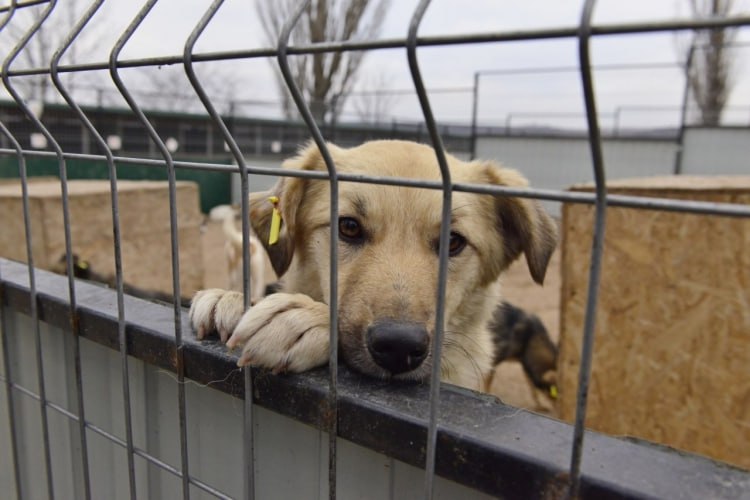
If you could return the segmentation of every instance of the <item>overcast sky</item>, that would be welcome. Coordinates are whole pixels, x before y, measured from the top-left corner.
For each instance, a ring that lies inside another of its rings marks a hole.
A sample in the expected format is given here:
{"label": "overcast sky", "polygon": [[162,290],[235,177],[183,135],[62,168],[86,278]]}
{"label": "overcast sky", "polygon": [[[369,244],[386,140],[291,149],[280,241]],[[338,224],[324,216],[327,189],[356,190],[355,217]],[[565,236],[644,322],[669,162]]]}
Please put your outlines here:
{"label": "overcast sky", "polygon": [[[438,121],[468,123],[471,115],[471,87],[475,71],[578,66],[576,40],[559,39],[544,41],[463,45],[419,49],[419,61],[428,89],[457,88],[455,94],[433,93],[432,101]],[[537,124],[578,127],[583,112],[579,76],[577,72],[483,75],[480,81],[480,124]],[[474,33],[575,26],[580,16],[582,1],[540,0],[434,0],[419,31],[421,35]],[[595,82],[603,126],[611,126],[615,112],[619,112],[622,127],[655,127],[676,124],[684,83],[680,67],[598,71]],[[181,54],[185,39],[211,2],[207,0],[161,0],[123,51],[123,58]],[[593,65],[676,63],[684,57],[679,47],[687,45],[672,33],[599,37],[592,42]],[[197,45],[197,52],[255,48],[266,46],[252,0],[227,0]],[[595,12],[594,23],[619,23],[670,19],[688,15],[688,0],[599,0]],[[242,60],[201,66],[201,71],[235,74],[235,97],[272,100],[278,99],[271,66],[266,60]],[[356,88],[410,89],[412,85],[404,48],[369,52]],[[108,0],[100,15],[106,22],[106,29],[97,29],[97,43],[78,57],[84,62],[106,61],[108,51],[142,4],[131,0]],[[735,49],[734,89],[726,116],[728,123],[750,123],[750,46]],[[381,38],[404,38],[417,0],[392,0]],[[420,118],[416,97],[408,95],[390,99],[390,115],[405,120]],[[276,108],[258,106],[242,111],[266,116],[276,113]],[[736,0],[736,12],[750,13],[750,0]],[[736,41],[750,44],[750,27],[741,30]],[[346,112],[353,112],[353,98]],[[167,69],[152,69],[148,71],[171,71]]]}

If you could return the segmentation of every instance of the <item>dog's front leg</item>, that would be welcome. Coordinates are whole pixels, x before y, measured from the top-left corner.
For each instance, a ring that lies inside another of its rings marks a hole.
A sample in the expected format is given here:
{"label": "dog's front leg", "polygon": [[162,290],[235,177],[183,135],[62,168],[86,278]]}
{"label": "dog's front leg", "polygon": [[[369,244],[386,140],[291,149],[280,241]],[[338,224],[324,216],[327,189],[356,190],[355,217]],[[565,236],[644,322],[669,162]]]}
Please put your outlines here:
{"label": "dog's front leg", "polygon": [[191,322],[200,339],[210,332],[216,331],[229,348],[242,346],[242,353],[238,362],[239,366],[252,365],[280,372],[301,372],[327,364],[329,348],[329,305],[315,301],[306,295],[300,294],[277,293],[268,296],[244,313],[241,293],[220,290],[206,290],[198,293],[193,300],[190,312]]}

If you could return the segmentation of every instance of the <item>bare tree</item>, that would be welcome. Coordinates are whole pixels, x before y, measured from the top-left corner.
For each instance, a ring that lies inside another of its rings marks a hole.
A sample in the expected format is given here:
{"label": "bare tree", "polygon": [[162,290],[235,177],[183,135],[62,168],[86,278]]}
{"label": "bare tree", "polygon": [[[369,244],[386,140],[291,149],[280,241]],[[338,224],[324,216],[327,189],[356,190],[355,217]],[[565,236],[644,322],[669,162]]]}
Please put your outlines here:
{"label": "bare tree", "polygon": [[[145,108],[169,111],[205,112],[188,80],[181,65],[154,68],[143,68],[134,72],[132,91]],[[12,69],[48,68],[52,57],[88,7],[90,2],[79,0],[65,0],[56,7],[18,56]],[[86,100],[100,105],[125,106],[125,102],[121,95],[112,85],[108,76],[98,72],[74,72],[60,73],[68,89],[76,94],[81,102]],[[240,80],[235,71],[227,71],[225,67],[209,64],[208,68],[203,64],[198,68],[205,90],[217,101],[225,105],[223,112],[230,113],[237,95]],[[13,17],[0,36],[0,54],[8,54],[35,23],[39,21],[47,4],[16,9]],[[108,29],[107,16],[101,10],[64,54],[63,64],[77,64],[79,54],[90,54],[101,41],[104,30]],[[14,77],[13,82],[23,98],[40,106],[60,99],[48,74]]]}
{"label": "bare tree", "polygon": [[[86,6],[77,0],[67,0],[62,8],[55,9],[19,54],[13,68],[48,68],[55,51],[59,48],[64,39],[72,29]],[[43,5],[28,7],[17,10],[10,22],[5,28],[3,36],[0,40],[0,53],[9,54],[26,33],[41,17],[47,6]],[[17,77],[14,82],[24,99],[41,103],[50,102],[58,98],[48,74]],[[78,53],[88,51],[98,40],[98,31],[86,30],[66,52],[63,63],[76,64]],[[70,89],[74,88],[76,79],[80,79],[82,75],[72,71],[62,76]]]}
{"label": "bare tree", "polygon": [[[145,68],[138,72],[139,76],[138,83],[133,85],[131,91],[137,95],[141,104],[148,109],[156,109],[173,112],[188,112],[201,113],[206,110],[200,102],[181,65]],[[197,70],[202,86],[214,102],[218,103],[220,112],[231,114],[233,103],[237,98],[240,78],[236,73],[218,67],[201,65]]]}
{"label": "bare tree", "polygon": [[[722,113],[726,105],[731,91],[732,61],[729,47],[735,38],[736,34],[736,29],[713,29],[696,31],[693,36],[691,47],[688,53],[688,81],[693,98],[700,111],[702,125],[715,126],[719,125]],[[690,7],[694,16],[699,17],[726,17],[732,12],[733,0],[690,0]]]}
{"label": "bare tree", "polygon": [[368,90],[359,92],[352,93],[353,99],[353,105],[356,113],[360,120],[364,122],[379,123],[383,122],[398,99],[398,97],[388,86],[389,78],[387,74],[379,71],[374,77],[366,77]]}
{"label": "bare tree", "polygon": [[[305,45],[310,43],[372,39],[379,33],[390,0],[311,0],[291,35],[291,44],[296,45]],[[360,50],[347,52],[319,53],[292,57],[290,61],[294,79],[308,103],[315,119],[320,122],[326,119],[334,120],[339,113],[354,82],[365,53]],[[299,4],[299,0],[257,0],[256,5],[268,42],[275,46],[284,23],[291,17]],[[281,75],[277,71],[277,79],[283,102],[283,113],[288,118],[296,117],[296,110]]]}

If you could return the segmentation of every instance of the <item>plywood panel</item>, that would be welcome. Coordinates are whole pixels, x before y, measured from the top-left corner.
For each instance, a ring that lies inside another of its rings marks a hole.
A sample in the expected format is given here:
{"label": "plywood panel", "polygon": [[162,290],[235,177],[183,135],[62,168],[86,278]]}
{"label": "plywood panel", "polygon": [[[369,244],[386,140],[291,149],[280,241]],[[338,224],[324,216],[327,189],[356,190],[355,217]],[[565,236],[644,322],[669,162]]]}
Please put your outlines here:
{"label": "plywood panel", "polygon": [[[118,184],[124,279],[128,284],[144,289],[172,294],[170,226],[168,184],[160,181],[120,181]],[[68,185],[72,243],[74,253],[88,262],[97,273],[107,276],[114,276],[114,253],[110,187],[108,181],[71,180]],[[35,264],[43,269],[51,269],[65,253],[65,242],[60,184],[57,179],[29,183],[29,202]],[[198,187],[194,182],[177,182],[177,211],[182,296],[189,296],[203,287],[203,265],[200,228],[203,218],[199,209]],[[3,225],[0,234],[0,256],[26,262],[26,252],[20,183],[0,183],[0,210],[3,214]]]}
{"label": "plywood panel", "polygon": [[[750,277],[750,219],[715,217],[623,208],[608,208],[608,214],[587,423],[592,428],[612,434],[636,436],[699,453],[750,468]],[[593,206],[567,205],[563,211],[562,235],[563,239],[562,274],[559,413],[564,419],[573,420],[591,251]],[[717,202],[750,204],[750,177],[669,177],[618,181],[611,183],[609,193]],[[580,185],[575,190],[591,190]]]}

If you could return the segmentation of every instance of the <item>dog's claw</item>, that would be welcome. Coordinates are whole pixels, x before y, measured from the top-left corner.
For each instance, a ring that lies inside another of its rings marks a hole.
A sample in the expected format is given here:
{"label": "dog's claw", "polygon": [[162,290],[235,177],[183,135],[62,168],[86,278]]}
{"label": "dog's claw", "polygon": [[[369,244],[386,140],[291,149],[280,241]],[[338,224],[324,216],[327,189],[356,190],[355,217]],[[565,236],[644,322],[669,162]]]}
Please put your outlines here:
{"label": "dog's claw", "polygon": [[238,367],[243,367],[249,365],[253,365],[254,359],[255,361],[253,354],[249,351],[251,350],[247,350],[241,354],[237,362]]}
{"label": "dog's claw", "polygon": [[222,342],[226,341],[244,313],[242,294],[235,292],[216,289],[208,289],[197,292],[192,301],[189,313],[190,322],[196,332],[196,336],[200,341],[216,331]]}
{"label": "dog's claw", "polygon": [[290,363],[287,356],[285,359],[283,360],[272,369],[272,373],[275,374],[283,373],[288,371],[289,369]]}
{"label": "dog's claw", "polygon": [[[241,348],[242,352],[237,362],[240,367],[249,365],[270,370],[274,373],[289,372],[297,372],[323,365],[327,362],[328,340],[328,308],[325,304],[319,303],[304,295],[278,293],[265,298],[238,318],[236,323],[232,321],[232,329],[226,343],[227,349]],[[221,299],[216,306],[216,318],[217,328],[220,332],[224,330],[221,307]]]}

